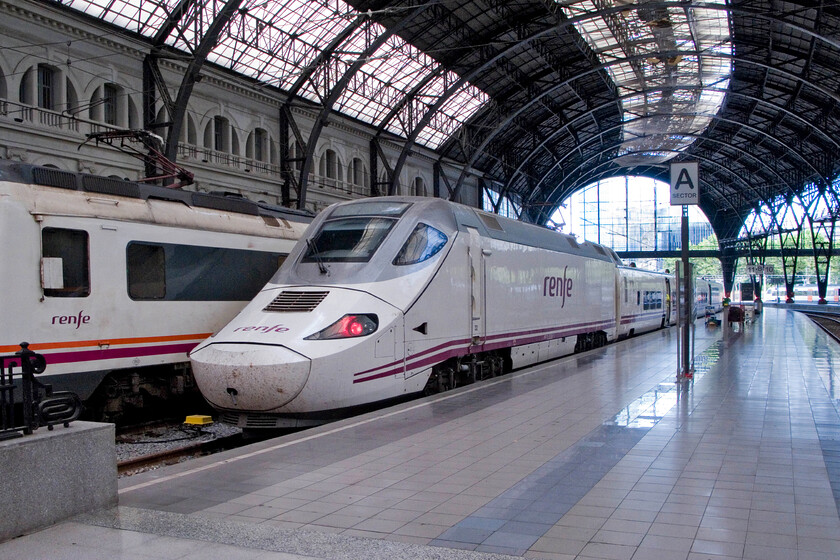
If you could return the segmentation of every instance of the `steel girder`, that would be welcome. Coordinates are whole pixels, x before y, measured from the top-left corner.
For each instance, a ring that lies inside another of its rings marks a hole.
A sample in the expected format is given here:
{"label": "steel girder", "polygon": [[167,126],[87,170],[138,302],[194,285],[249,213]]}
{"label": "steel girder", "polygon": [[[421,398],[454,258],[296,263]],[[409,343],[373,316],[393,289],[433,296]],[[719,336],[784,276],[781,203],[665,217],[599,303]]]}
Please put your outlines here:
{"label": "steel girder", "polygon": [[[513,120],[513,118],[520,115],[526,111],[530,105],[537,103],[540,99],[536,99],[527,104],[518,108],[502,125],[488,132],[481,144],[474,149],[473,156],[468,162],[468,168],[474,166],[479,157],[486,156],[485,150],[492,140],[493,135],[498,134],[503,127]],[[801,159],[811,170],[810,174],[815,176],[825,182],[832,172],[828,169],[818,169],[803,155]],[[727,122],[736,127],[750,129],[772,139],[773,134],[750,127],[739,121],[730,118]],[[565,86],[569,82],[581,78],[576,76],[560,84],[556,84],[551,88],[543,92],[541,96],[547,96]],[[582,74],[589,75],[629,59],[623,59],[601,65],[597,68],[587,70]],[[755,66],[770,69],[769,65],[762,62],[750,61],[739,61]],[[691,51],[675,51],[666,55],[680,55],[699,54]],[[826,91],[835,101],[840,102],[840,97]],[[825,89],[818,84],[807,84],[817,89]],[[735,56],[717,55],[713,55],[735,60]],[[790,78],[798,78],[792,74],[787,73]],[[464,174],[459,179],[462,183]],[[784,142],[778,139],[779,144]],[[508,179],[508,184],[512,181]]]}
{"label": "steel girder", "polygon": [[[715,88],[702,88],[698,86],[686,86],[676,89],[681,90],[690,90],[703,89],[728,93],[730,98],[742,98],[750,101],[757,105],[764,104],[771,106],[773,110],[778,111],[781,115],[797,122],[805,128],[809,128],[821,136],[824,141],[832,146],[834,150],[840,150],[840,144],[825,130],[818,126],[807,121],[799,115],[790,111],[786,108],[775,105],[770,101],[748,94],[730,90],[722,90]],[[585,113],[574,117],[567,123],[555,131],[529,153],[524,156],[519,163],[511,172],[503,188],[503,194],[507,194],[512,188],[511,184],[515,181],[517,176],[524,175],[523,167],[544,145],[555,137],[565,132],[566,128],[581,119],[588,118],[596,112],[614,103],[611,101],[605,104],[594,107]],[[691,134],[700,140],[707,137],[701,134]],[[653,88],[646,91],[651,92],[660,91],[659,88]],[[636,93],[630,93],[618,98],[620,99]]]}
{"label": "steel girder", "polygon": [[[579,185],[583,179],[620,171],[605,161],[616,155],[605,151],[587,160],[592,165],[564,171],[558,164],[572,151],[579,162],[587,159],[585,148],[605,138],[605,131],[620,121],[618,96],[605,71],[573,26],[577,22],[634,8],[619,4],[567,20],[556,2],[483,0],[449,5],[409,1],[350,2],[361,10],[345,29],[374,18],[394,34],[426,46],[429,53],[439,40],[451,49],[435,52],[441,65],[407,92],[376,125],[380,139],[391,122],[400,122],[407,138],[394,166],[387,171],[390,192],[421,130],[468,81],[490,92],[491,102],[442,147],[441,155],[459,163],[463,173],[450,189],[456,197],[467,171],[474,169],[500,183],[510,197],[546,204],[545,194],[561,192],[544,189],[562,173],[562,191]],[[840,10],[824,2],[806,3],[733,0],[729,3],[647,2],[645,7],[702,8],[730,13],[734,53],[717,53],[732,62],[733,71],[722,112],[684,155],[735,160],[727,173],[708,163],[704,169],[719,197],[709,204],[717,231],[733,229],[731,217],[713,215],[732,201],[729,175],[738,169],[750,176],[736,215],[756,202],[794,191],[807,211],[814,239],[827,231],[813,215],[817,207],[833,204],[828,198],[819,203],[806,191],[810,182],[835,198],[832,182],[840,170],[836,137],[840,139],[840,80],[838,74]],[[184,0],[173,7],[153,38],[144,84],[146,91],[157,90],[170,116],[167,152],[175,150],[189,94],[215,40],[234,18],[250,18],[237,2]],[[323,48],[316,63],[306,69],[298,84],[327,69],[336,80],[314,91],[323,92],[318,123],[307,140],[293,121],[285,126],[286,138],[280,138],[281,152],[287,155],[289,134],[306,148],[300,166],[313,169],[315,143],[337,96],[351,87],[352,69],[339,74],[330,66],[344,40],[339,36]],[[189,64],[176,99],[170,99],[155,62],[157,56],[177,56]],[[424,87],[444,72],[457,72],[462,79],[452,81],[434,100],[420,99]],[[154,95],[144,99],[144,123],[154,122]],[[377,144],[371,146],[372,165],[390,167]],[[170,37],[187,46],[188,55],[165,46]],[[420,25],[405,18],[426,5],[428,18],[418,18]],[[258,28],[273,25],[269,20],[254,28],[249,47],[257,47]],[[295,85],[289,90],[291,103],[302,86]],[[750,162],[763,156],[766,164],[758,167]],[[817,269],[827,268],[828,260],[822,259]],[[306,199],[299,185],[298,203]],[[577,65],[567,69],[565,57]],[[284,201],[292,198],[287,184]],[[308,173],[303,171],[300,182],[305,184]],[[161,4],[149,2],[158,11]]]}
{"label": "steel girder", "polygon": [[[826,43],[831,46],[835,45],[836,41],[829,37],[818,37],[815,32],[802,27],[770,14],[764,13],[754,10],[749,10],[735,7],[727,6],[727,9],[754,17],[762,18],[771,22],[775,25],[786,26],[799,32],[803,33],[807,33],[814,38]],[[737,63],[742,62],[749,64],[764,66],[766,70],[773,70],[773,66],[757,61],[749,60],[745,61],[734,54],[731,58]],[[822,87],[817,83],[811,82],[808,86],[820,91],[821,94],[826,95],[836,101],[836,96],[830,91]],[[794,73],[786,72],[787,77],[794,79],[799,78]],[[478,149],[473,153],[481,154],[482,150]],[[723,9],[719,6],[718,9]]]}
{"label": "steel girder", "polygon": [[[188,102],[194,86],[200,78],[200,73],[210,52],[217,46],[219,36],[234,16],[243,0],[228,0],[224,2],[200,2],[196,0],[182,0],[169,15],[167,21],[159,30],[153,39],[151,54],[147,56],[144,62],[144,127],[155,128],[165,124],[168,129],[164,151],[164,156],[172,162],[176,162],[178,144],[187,109]],[[170,50],[164,49],[166,39],[174,33],[185,38],[187,28],[195,41],[184,41],[192,46],[191,54],[175,99],[171,99],[164,80],[157,65],[157,59],[171,57],[184,58]],[[169,117],[169,123],[154,123],[154,90],[160,95]]]}

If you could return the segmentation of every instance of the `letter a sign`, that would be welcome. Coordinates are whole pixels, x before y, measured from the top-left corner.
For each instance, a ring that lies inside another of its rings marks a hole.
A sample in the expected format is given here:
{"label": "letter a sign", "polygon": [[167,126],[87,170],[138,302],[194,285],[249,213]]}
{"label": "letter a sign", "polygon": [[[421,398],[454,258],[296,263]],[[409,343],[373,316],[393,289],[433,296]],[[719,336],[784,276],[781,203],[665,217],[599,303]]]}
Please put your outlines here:
{"label": "letter a sign", "polygon": [[671,163],[670,170],[670,183],[671,205],[697,205],[699,202],[698,162],[682,162],[680,163]]}

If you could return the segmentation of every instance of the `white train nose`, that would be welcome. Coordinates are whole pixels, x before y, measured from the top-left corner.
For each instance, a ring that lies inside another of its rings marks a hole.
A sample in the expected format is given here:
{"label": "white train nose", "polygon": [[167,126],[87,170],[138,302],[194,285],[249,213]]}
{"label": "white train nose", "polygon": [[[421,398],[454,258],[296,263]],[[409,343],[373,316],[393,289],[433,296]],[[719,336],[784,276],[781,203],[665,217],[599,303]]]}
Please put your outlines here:
{"label": "white train nose", "polygon": [[221,409],[269,412],[290,402],[303,390],[309,376],[311,361],[306,357],[279,346],[222,343],[209,345],[196,351],[190,355],[195,378],[201,392],[211,405]]}

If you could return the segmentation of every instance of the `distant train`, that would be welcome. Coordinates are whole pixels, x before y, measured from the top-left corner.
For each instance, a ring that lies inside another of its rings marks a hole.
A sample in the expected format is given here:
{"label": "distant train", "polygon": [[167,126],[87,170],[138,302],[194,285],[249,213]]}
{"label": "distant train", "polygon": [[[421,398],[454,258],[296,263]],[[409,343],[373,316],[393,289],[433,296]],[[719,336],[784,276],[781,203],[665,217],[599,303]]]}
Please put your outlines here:
{"label": "distant train", "polygon": [[[797,303],[817,303],[819,299],[818,287],[814,284],[798,284],[793,287],[794,295],[794,301]],[[768,302],[785,302],[786,298],[786,287],[783,285],[768,285],[763,288],[762,297],[763,301]],[[829,303],[840,303],[840,286],[836,285],[828,285],[826,292],[826,301]],[[736,292],[736,296],[740,298],[740,292]],[[746,282],[744,284],[750,285],[750,283]]]}
{"label": "distant train", "polygon": [[[809,285],[794,285],[794,301],[798,303],[817,303],[819,300],[818,286],[814,284]],[[840,286],[834,285],[828,285],[826,291],[826,301],[832,303],[836,303],[840,302]],[[782,288],[781,295],[784,296],[784,288]]]}
{"label": "distant train", "polygon": [[196,383],[211,405],[222,412],[222,420],[249,429],[314,425],[354,411],[357,407],[414,394],[438,392],[571,353],[598,347],[614,340],[664,327],[675,321],[674,277],[625,266],[610,248],[436,198],[386,197],[337,204],[322,212],[270,282],[231,323],[190,352]]}
{"label": "distant train", "polygon": [[697,278],[694,283],[696,307],[696,317],[704,316],[708,312],[717,313],[723,310],[723,287],[721,283],[703,278]]}
{"label": "distant train", "polygon": [[0,293],[4,294],[0,335],[0,353],[7,354],[20,350],[18,343],[24,341],[47,358],[47,370],[37,378],[57,389],[77,392],[97,419],[115,419],[129,407],[141,407],[150,399],[163,399],[185,392],[192,384],[186,352],[226,323],[260,290],[295,244],[312,218],[307,214],[251,202],[242,198],[170,189],[121,180],[8,162],[0,162]]}

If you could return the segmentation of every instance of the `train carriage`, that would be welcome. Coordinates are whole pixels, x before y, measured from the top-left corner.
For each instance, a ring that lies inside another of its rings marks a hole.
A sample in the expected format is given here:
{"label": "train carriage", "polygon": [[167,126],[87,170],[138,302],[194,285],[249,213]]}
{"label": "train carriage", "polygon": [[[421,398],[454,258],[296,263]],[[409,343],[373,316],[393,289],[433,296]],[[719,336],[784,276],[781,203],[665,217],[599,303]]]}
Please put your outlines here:
{"label": "train carriage", "polygon": [[46,357],[48,368],[38,379],[58,389],[74,391],[104,418],[116,418],[126,406],[141,407],[149,397],[163,398],[182,393],[192,382],[185,353],[231,319],[262,287],[294,245],[312,217],[293,211],[264,207],[242,199],[156,187],[126,181],[0,161],[0,258],[4,264],[0,290],[4,295],[4,320],[0,330],[0,353],[15,353],[21,340]]}
{"label": "train carriage", "polygon": [[386,197],[338,204],[321,213],[272,280],[233,321],[190,353],[197,384],[209,403],[223,413],[223,420],[248,428],[299,426],[321,423],[360,406],[422,392],[439,391],[555,357],[600,346],[619,337],[622,313],[618,295],[621,279],[630,276],[639,304],[625,314],[630,335],[661,327],[669,322],[668,276],[624,268],[611,250],[544,229],[438,199],[402,197]]}

